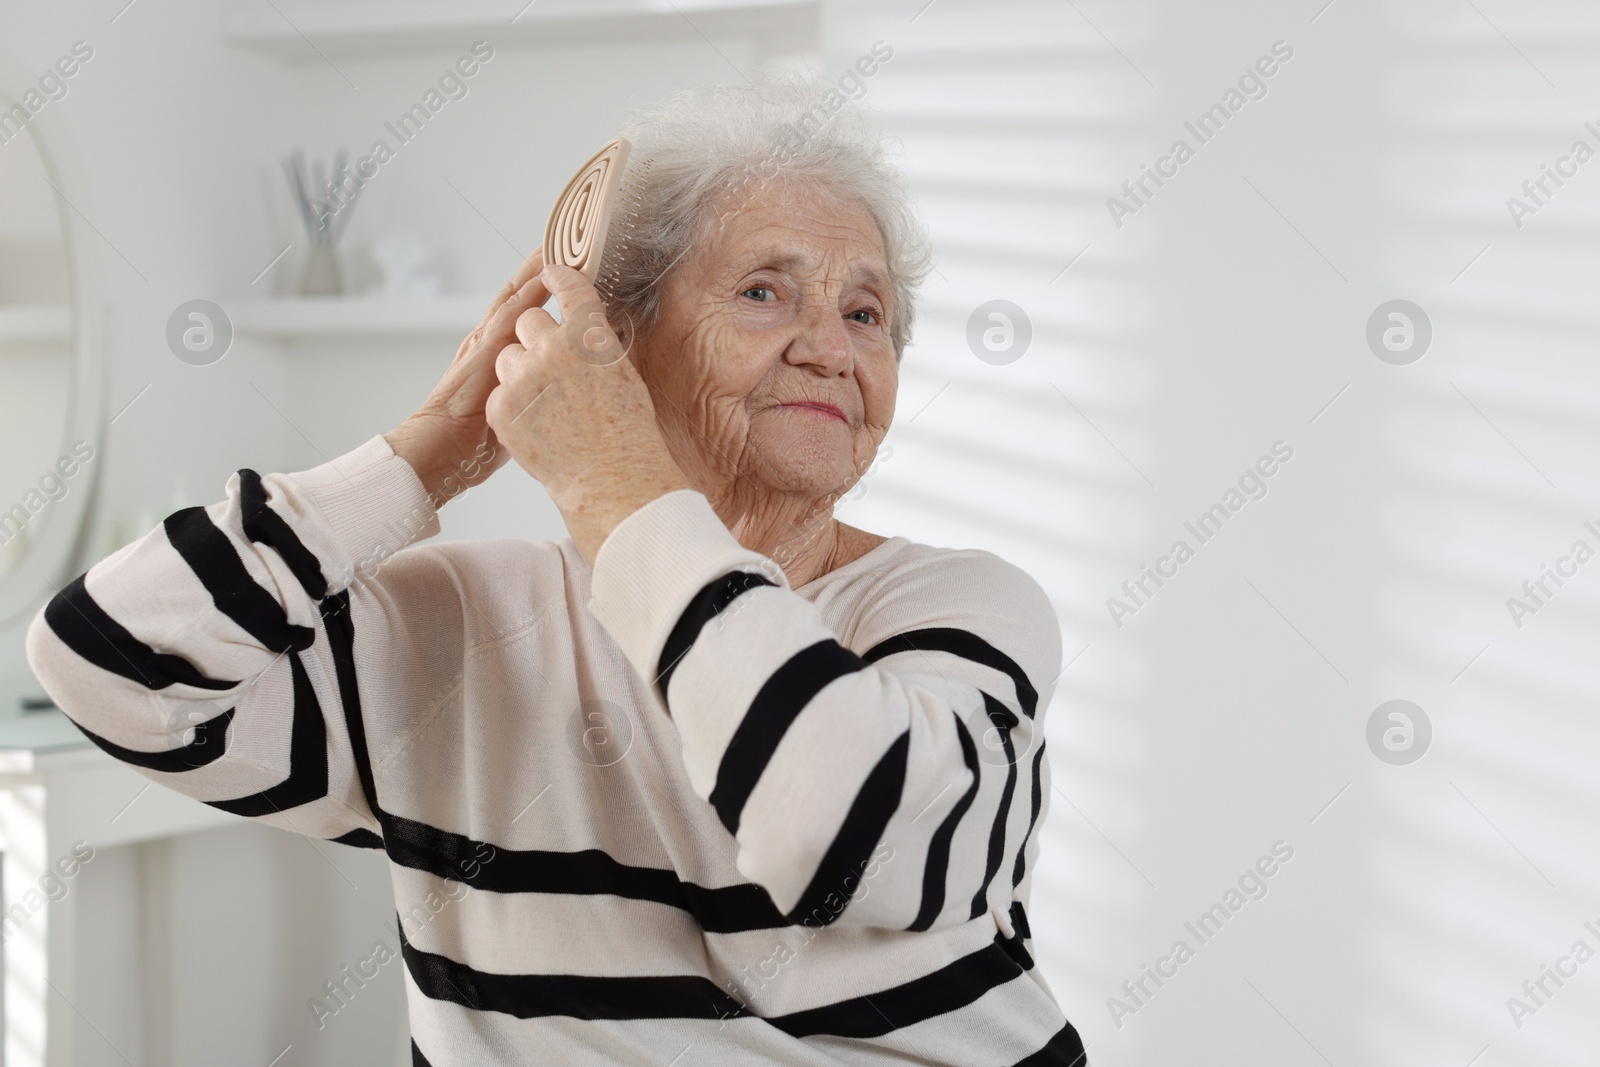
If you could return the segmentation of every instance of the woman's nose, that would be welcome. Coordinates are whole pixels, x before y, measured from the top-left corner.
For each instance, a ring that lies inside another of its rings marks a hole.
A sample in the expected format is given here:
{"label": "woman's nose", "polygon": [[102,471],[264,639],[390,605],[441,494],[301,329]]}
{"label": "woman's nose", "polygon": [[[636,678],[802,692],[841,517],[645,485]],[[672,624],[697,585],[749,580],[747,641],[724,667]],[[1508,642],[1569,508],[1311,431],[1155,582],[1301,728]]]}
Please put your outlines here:
{"label": "woman's nose", "polygon": [[846,325],[837,309],[813,307],[803,313],[800,327],[786,353],[787,361],[797,365],[810,364],[829,373],[838,373],[850,367],[854,358]]}

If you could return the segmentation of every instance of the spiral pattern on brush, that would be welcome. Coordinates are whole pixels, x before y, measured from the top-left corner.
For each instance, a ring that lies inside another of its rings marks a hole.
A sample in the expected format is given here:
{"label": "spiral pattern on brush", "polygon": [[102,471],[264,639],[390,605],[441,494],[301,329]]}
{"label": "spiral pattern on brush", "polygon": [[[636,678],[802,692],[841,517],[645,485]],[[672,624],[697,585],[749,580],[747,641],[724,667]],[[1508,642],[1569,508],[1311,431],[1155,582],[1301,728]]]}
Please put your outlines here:
{"label": "spiral pattern on brush", "polygon": [[570,266],[585,273],[593,280],[603,248],[612,204],[626,162],[628,147],[625,141],[618,139],[608,144],[579,170],[554,206],[546,227],[544,245],[545,262]]}

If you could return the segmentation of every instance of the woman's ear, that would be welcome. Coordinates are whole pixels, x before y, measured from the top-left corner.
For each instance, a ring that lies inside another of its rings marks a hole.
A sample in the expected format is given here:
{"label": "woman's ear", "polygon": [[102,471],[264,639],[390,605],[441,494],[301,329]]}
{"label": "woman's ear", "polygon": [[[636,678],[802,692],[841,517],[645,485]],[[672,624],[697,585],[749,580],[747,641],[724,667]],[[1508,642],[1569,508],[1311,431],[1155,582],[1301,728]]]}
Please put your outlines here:
{"label": "woman's ear", "polygon": [[644,333],[636,328],[632,322],[625,318],[617,332],[624,352],[636,370],[643,373],[643,365],[646,355],[648,338]]}
{"label": "woman's ear", "polygon": [[639,338],[639,332],[635,327],[630,315],[609,297],[601,296],[607,324],[620,343],[622,352],[632,361],[633,349]]}

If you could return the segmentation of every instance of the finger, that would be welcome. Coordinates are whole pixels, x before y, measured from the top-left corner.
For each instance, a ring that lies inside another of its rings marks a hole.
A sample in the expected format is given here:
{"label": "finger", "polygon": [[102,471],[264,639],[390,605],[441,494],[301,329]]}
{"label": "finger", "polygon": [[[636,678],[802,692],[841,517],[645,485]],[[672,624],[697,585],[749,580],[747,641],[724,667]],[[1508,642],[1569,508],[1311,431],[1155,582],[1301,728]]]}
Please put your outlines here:
{"label": "finger", "polygon": [[518,291],[502,302],[498,310],[479,326],[471,343],[458,354],[458,360],[475,353],[481,355],[496,352],[506,344],[516,339],[515,324],[517,317],[530,308],[540,307],[549,301],[551,295],[540,276],[535,274],[524,282]]}
{"label": "finger", "polygon": [[604,322],[604,306],[594,285],[583,273],[569,266],[558,264],[544,266],[540,277],[548,290],[556,299],[562,315],[563,322],[572,322],[576,316],[581,321],[592,321],[592,314],[598,312],[602,317],[599,321]]}
{"label": "finger", "polygon": [[505,385],[497,385],[485,399],[484,413],[485,421],[491,432],[499,439],[499,430],[502,420],[502,410],[505,406],[507,391]]}
{"label": "finger", "polygon": [[[509,450],[501,446],[494,430],[486,426],[486,442],[491,451],[492,458],[488,464],[489,475],[495,472],[505,465],[510,456]],[[483,479],[487,480],[488,474]]]}
{"label": "finger", "polygon": [[505,286],[498,292],[486,311],[484,319],[491,318],[509,298],[520,291],[529,279],[538,275],[544,266],[543,249],[541,245],[535,248],[526,258]]}
{"label": "finger", "polygon": [[522,345],[513,343],[503,347],[496,356],[494,363],[495,374],[500,383],[507,383],[513,374],[517,362],[525,356],[526,350]]}
{"label": "finger", "polygon": [[500,317],[510,303],[519,305],[510,315],[510,319],[531,303],[535,306],[541,305],[549,300],[548,291],[540,281],[536,288],[530,288],[530,282],[538,281],[543,264],[543,247],[535,249],[523,262],[508,283],[496,294],[478,325],[462,343],[452,363],[459,362],[472,352],[480,351],[485,338],[492,340]]}
{"label": "finger", "polygon": [[525,309],[517,318],[514,325],[516,338],[523,346],[532,347],[540,334],[557,329],[557,324],[552,315],[541,307]]}
{"label": "finger", "polygon": [[538,310],[549,301],[551,295],[543,279],[536,274],[527,280],[515,295],[506,301],[496,313],[486,336],[486,342],[508,343],[516,337],[516,324],[518,319],[529,310]]}

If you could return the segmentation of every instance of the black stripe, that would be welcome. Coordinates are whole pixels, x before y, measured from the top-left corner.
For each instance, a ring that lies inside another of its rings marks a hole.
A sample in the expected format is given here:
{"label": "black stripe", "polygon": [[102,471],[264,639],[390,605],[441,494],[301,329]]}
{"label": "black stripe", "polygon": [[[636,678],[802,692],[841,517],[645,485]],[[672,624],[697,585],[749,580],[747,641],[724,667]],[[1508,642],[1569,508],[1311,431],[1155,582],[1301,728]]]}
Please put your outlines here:
{"label": "black stripe", "polygon": [[[481,971],[442,955],[418,949],[408,942],[401,928],[401,952],[417,990],[432,1000],[455,1003],[476,1011],[494,1011],[519,1019],[560,1016],[589,1020],[633,1020],[675,1018],[726,1019],[746,1015],[745,1007],[705,977],[690,975],[628,977],[557,974],[500,974]],[[765,1020],[792,1037],[835,1036],[872,1039],[962,1008],[1023,974],[999,939],[927,975],[885,990]]]}
{"label": "black stripe", "polygon": [[998,728],[1007,759],[1007,776],[992,829],[984,879],[973,898],[970,917],[975,920],[987,910],[987,891],[1002,862],[1009,811],[1017,779],[1016,754],[1010,731],[1020,722],[1012,711],[986,692],[982,694],[990,721]]}
{"label": "black stripe", "polygon": [[243,529],[250,540],[270,547],[282,558],[310,598],[320,600],[327,595],[327,584],[318,560],[304,545],[290,526],[268,503],[260,475],[252,469],[238,470]]}
{"label": "black stripe", "polygon": [[375,781],[366,738],[354,658],[353,618],[349,590],[344,590],[319,602],[319,610],[328,639],[330,654],[334,664],[341,705],[359,781],[370,810],[383,829],[383,814],[377,799]]}
{"label": "black stripe", "polygon": [[981,784],[981,774],[975,744],[960,716],[953,713],[965,764],[973,776],[972,782],[931,838],[925,864],[921,902],[917,916],[907,930],[924,931],[930,928],[944,907],[950,847],[958,824],[973,802]]}
{"label": "black stripe", "polygon": [[667,905],[687,912],[708,933],[728,933],[781,927],[789,924],[763,888],[747,882],[713,889],[680,881],[673,870],[626,865],[597,848],[572,852],[506,849],[389,813],[380,814],[386,851],[392,863],[491,892],[606,895]]}
{"label": "black stripe", "polygon": [[327,796],[329,777],[326,724],[317,698],[298,653],[289,653],[294,695],[288,774],[282,781],[266,790],[236,799],[204,802],[213,807],[243,817],[257,817],[271,814],[312,802]]}
{"label": "black stripe", "polygon": [[1013,873],[1013,887],[1019,886],[1025,874],[1026,862],[1026,848],[1037,823],[1042,804],[1042,791],[1041,768],[1045,750],[1045,740],[1041,739],[1039,748],[1034,758],[1032,769],[1031,798],[1031,813],[1028,827],[1018,851]]}
{"label": "black stripe", "polygon": [[977,635],[960,628],[935,627],[908,631],[888,638],[869,649],[862,657],[868,663],[904,651],[938,651],[947,652],[1006,673],[1013,681],[1019,705],[1026,717],[1034,718],[1038,701],[1038,693],[1016,661]]}
{"label": "black stripe", "polygon": [[879,1037],[892,1032],[968,1006],[993,989],[1017,978],[1023,973],[1001,945],[998,935],[994,942],[923,977],[886,990],[767,1020],[774,1026],[795,1037],[830,1035],[862,1039]]}
{"label": "black stripe", "polygon": [[193,740],[179,748],[155,752],[139,751],[120,746],[78,724],[78,729],[91,741],[114,758],[131,765],[166,773],[178,773],[206,766],[225,753],[228,726],[237,709],[229,709],[214,717],[195,725]]}
{"label": "black stripe", "polygon": [[723,1019],[741,1015],[743,1006],[705,977],[693,975],[618,977],[559,974],[496,974],[479,970],[437,954],[414,948],[400,932],[401,952],[417,990],[432,1000],[455,1003],[476,1011],[493,1011],[521,1019],[561,1015],[586,1020],[627,1020],[673,1018]]}
{"label": "black stripe", "polygon": [[357,828],[338,837],[327,839],[331,842],[361,848],[380,850],[384,849],[383,840],[378,835],[364,828]]}
{"label": "black stripe", "polygon": [[282,605],[249,574],[234,544],[215,524],[204,508],[193,507],[174,512],[163,523],[167,539],[211,595],[214,605],[266,648],[274,652],[297,652],[310,647],[316,637],[313,628],[289,623]]}
{"label": "black stripe", "polygon": [[658,662],[657,684],[664,701],[671,675],[692,646],[706,623],[733,603],[742,593],[759,586],[771,586],[776,584],[759,573],[739,570],[728,573],[707,584],[692,598],[670,633]]}
{"label": "black stripe", "polygon": [[778,928],[788,924],[765,890],[751,882],[710,889],[679,880],[675,871],[626,865],[597,848],[573,852],[511,850],[387,812],[379,803],[365,732],[353,655],[354,638],[348,591],[325,599],[321,606],[356,768],[368,805],[381,829],[383,846],[392,863],[485,890],[502,893],[609,894],[627,899],[656,902],[687,911],[706,932],[721,933]]}
{"label": "black stripe", "polygon": [[713,933],[730,933],[774,928],[790,924],[788,920],[777,908],[766,889],[753,883],[740,883],[722,887],[708,888],[687,882],[680,882],[681,887],[688,902],[688,909],[705,932]]}
{"label": "black stripe", "polygon": [[[865,780],[833,841],[818,866],[809,885],[788,917],[792,924],[829,925],[844,913],[843,905],[836,912],[826,905],[830,895],[845,899],[852,895],[890,819],[899,805],[903,786],[910,738],[909,729],[892,743]],[[856,885],[845,885],[848,880],[856,880]],[[818,920],[819,911],[825,917]]]}
{"label": "black stripe", "polygon": [[[998,942],[1002,948],[1024,971],[1031,970],[1035,964],[1024,943],[1024,934],[1019,930],[1012,938],[999,937]],[[1014,904],[1013,915],[1016,909]]]}
{"label": "black stripe", "polygon": [[1014,926],[1021,938],[1028,940],[1032,940],[1031,928],[1021,901],[1014,900],[1010,909],[1010,913]]}
{"label": "black stripe", "polygon": [[191,663],[179,656],[155,651],[137,639],[104,611],[86,590],[85,575],[80,575],[51,599],[44,612],[45,620],[54,634],[77,655],[103,670],[139,683],[152,690],[158,690],[175,683],[211,690],[227,690],[239,685],[238,681],[212,679],[200,673]]}
{"label": "black stripe", "polygon": [[432,1067],[432,1066],[413,1039],[411,1043],[412,1063],[412,1067]]}
{"label": "black stripe", "polygon": [[1010,916],[1015,933],[1014,938],[1002,940],[1008,951],[1024,970],[1031,970],[1034,965],[1032,958],[1023,943],[1032,939],[1031,930],[1021,900],[1013,900],[1010,909]]}
{"label": "black stripe", "polygon": [[822,689],[838,678],[865,668],[862,660],[832,639],[825,639],[794,654],[763,683],[735,731],[719,763],[715,786],[708,798],[730,834],[737,834],[744,806],[786,732],[800,713]]}
{"label": "black stripe", "polygon": [[1017,1062],[1013,1067],[1087,1067],[1086,1055],[1080,1036],[1071,1023],[1064,1021],[1063,1026],[1043,1048]]}

